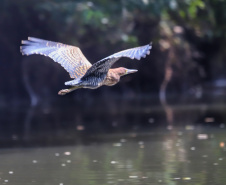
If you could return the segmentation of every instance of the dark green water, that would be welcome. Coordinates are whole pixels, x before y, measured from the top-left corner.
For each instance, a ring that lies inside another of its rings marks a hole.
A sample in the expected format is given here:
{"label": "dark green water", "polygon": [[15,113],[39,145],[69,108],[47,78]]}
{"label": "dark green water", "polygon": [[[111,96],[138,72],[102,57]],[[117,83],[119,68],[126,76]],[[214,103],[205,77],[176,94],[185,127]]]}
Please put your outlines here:
{"label": "dark green water", "polygon": [[23,149],[1,149],[0,154],[0,184],[25,185],[87,185],[100,185],[104,184],[121,185],[135,184],[146,185],[146,184],[173,185],[185,184],[190,185],[226,185],[226,150],[225,146],[226,142],[226,129],[222,123],[221,128],[190,126],[189,125],[181,127],[155,129],[150,132],[141,134],[135,133],[119,134],[93,135],[86,144],[60,147],[47,147]]}

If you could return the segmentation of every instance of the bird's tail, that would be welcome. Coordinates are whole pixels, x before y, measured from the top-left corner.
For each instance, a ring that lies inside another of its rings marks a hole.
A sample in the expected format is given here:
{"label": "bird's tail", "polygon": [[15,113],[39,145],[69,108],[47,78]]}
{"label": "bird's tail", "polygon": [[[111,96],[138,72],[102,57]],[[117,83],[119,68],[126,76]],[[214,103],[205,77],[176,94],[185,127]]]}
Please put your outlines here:
{"label": "bird's tail", "polygon": [[79,78],[69,81],[65,82],[65,85],[72,86],[78,85],[81,81],[81,78]]}

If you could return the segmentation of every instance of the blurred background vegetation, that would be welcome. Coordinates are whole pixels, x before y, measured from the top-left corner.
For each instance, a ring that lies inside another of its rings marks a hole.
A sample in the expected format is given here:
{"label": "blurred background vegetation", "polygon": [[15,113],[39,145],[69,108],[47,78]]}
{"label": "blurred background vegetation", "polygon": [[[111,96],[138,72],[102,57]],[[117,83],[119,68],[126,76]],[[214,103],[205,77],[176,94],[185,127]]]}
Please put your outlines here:
{"label": "blurred background vegetation", "polygon": [[[61,107],[74,104],[73,109],[76,122],[82,123],[82,118],[78,114],[85,114],[86,121],[93,120],[98,117],[100,123],[103,108],[106,114],[116,115],[117,111],[121,112],[128,110],[139,111],[137,107],[145,105],[149,108],[162,102],[166,111],[168,110],[167,104],[188,103],[213,103],[218,102],[224,105],[226,89],[226,56],[225,52],[226,46],[226,0],[157,0],[129,0],[113,1],[97,0],[93,1],[77,0],[39,0],[0,0],[0,7],[0,106],[9,108],[2,111],[3,115],[17,108],[41,105],[46,108],[41,108],[42,114],[49,114],[49,106],[55,106],[57,101]],[[139,69],[138,73],[124,77],[118,85],[111,87],[102,87],[94,91],[85,89],[79,90],[63,97],[57,95],[58,91],[64,87],[64,82],[69,80],[69,75],[61,66],[42,56],[35,56],[25,57],[21,55],[19,48],[22,40],[27,39],[28,36],[79,46],[91,64],[115,52],[132,47],[153,43],[153,48],[149,57],[140,61],[129,61],[122,58],[115,66],[124,66]],[[18,120],[24,120],[20,113],[10,117],[16,130]],[[24,122],[29,124],[35,111],[30,111]],[[70,120],[70,115],[60,115],[62,110],[58,110],[57,116]],[[172,112],[168,111],[167,119],[172,120]],[[136,102],[125,104],[124,100],[131,100]],[[89,114],[94,111],[98,112],[93,117]],[[5,117],[1,117],[2,122],[9,119]],[[59,120],[55,116],[52,120]],[[111,124],[117,124],[111,120]]]}
{"label": "blurred background vegetation", "polygon": [[153,41],[153,48],[150,57],[142,61],[117,62],[116,66],[126,66],[138,68],[140,73],[125,78],[121,84],[111,88],[101,88],[95,92],[78,91],[70,96],[82,96],[87,93],[89,98],[93,95],[107,93],[114,93],[119,96],[130,94],[136,96],[158,94],[161,85],[164,80],[167,68],[171,70],[170,82],[166,90],[168,95],[193,96],[200,98],[206,90],[211,91],[214,85],[226,85],[225,61],[226,57],[224,50],[226,49],[226,14],[225,10],[226,4],[225,0],[188,0],[184,1],[174,0],[122,0],[117,2],[100,0],[92,1],[43,0],[39,1],[31,0],[23,0],[19,1],[13,0],[0,0],[0,39],[1,45],[0,60],[1,64],[0,92],[1,104],[23,100],[27,100],[29,92],[37,95],[57,98],[56,92],[63,87],[63,82],[69,79],[68,75],[59,65],[44,61],[49,60],[44,57],[37,56],[28,58],[22,57],[19,48],[21,40],[31,36],[78,46],[80,47],[89,60],[93,63],[113,53],[124,49],[146,44]]}

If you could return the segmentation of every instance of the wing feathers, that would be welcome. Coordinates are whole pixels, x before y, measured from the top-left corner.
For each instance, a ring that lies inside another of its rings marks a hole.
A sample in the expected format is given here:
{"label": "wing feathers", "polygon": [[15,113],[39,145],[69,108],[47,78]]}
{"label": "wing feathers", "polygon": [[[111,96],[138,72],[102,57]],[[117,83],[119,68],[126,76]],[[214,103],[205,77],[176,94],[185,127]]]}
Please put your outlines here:
{"label": "wing feathers", "polygon": [[129,49],[118,52],[105,58],[100,61],[102,61],[113,58],[115,58],[128,57],[128,58],[140,60],[142,58],[143,58],[147,57],[145,56],[150,54],[150,49],[152,48],[152,44],[150,42],[150,44],[143,46]]}
{"label": "wing feathers", "polygon": [[45,40],[32,37],[28,37],[28,40],[23,40],[22,43],[23,44],[20,48],[22,54],[27,55],[38,54],[50,57],[51,58],[56,62],[62,65],[69,73],[71,78],[78,78],[84,75],[88,69],[92,66],[91,64],[86,58],[78,47],[68,45],[56,42],[50,41]]}
{"label": "wing feathers", "polygon": [[[103,78],[106,76],[108,71],[114,63],[122,57],[128,57],[128,58],[140,60],[143,56],[143,58],[147,56],[146,55],[150,54],[150,49],[152,48],[151,44],[150,44],[143,46],[129,49],[125,50],[119,52],[109,56],[95,63],[88,69],[86,73],[82,78],[82,80],[86,79],[87,78],[95,76],[97,77],[101,73]],[[103,79],[101,78],[96,78],[97,80],[102,81]]]}

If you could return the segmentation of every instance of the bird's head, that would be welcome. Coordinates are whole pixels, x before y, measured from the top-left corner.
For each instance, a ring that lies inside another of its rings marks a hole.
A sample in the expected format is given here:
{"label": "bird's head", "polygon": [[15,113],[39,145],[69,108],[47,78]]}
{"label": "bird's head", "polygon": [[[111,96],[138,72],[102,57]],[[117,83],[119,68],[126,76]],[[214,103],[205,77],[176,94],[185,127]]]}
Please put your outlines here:
{"label": "bird's head", "polygon": [[119,67],[118,69],[117,67],[117,72],[119,76],[123,76],[129,74],[137,72],[139,70],[133,69],[128,69],[123,67]]}

